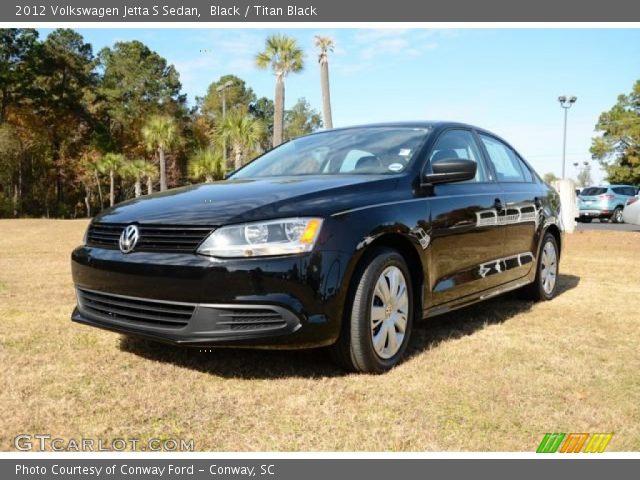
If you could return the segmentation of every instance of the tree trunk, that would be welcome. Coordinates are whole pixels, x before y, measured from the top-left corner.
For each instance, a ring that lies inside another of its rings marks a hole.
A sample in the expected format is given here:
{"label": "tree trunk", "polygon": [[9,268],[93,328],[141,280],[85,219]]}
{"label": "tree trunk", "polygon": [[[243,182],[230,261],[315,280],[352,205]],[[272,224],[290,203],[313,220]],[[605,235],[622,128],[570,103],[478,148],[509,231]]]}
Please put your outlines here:
{"label": "tree trunk", "polygon": [[114,194],[115,194],[114,189],[115,188],[114,181],[114,171],[112,168],[110,171],[110,207],[113,207],[115,203],[115,199]]}
{"label": "tree trunk", "polygon": [[147,194],[149,195],[153,193],[153,184],[151,176],[148,176],[147,179]]}
{"label": "tree trunk", "polygon": [[91,214],[90,197],[91,193],[89,189],[87,184],[85,184],[85,194],[86,192],[84,199],[87,217],[87,218],[91,218]]}
{"label": "tree trunk", "polygon": [[241,169],[242,165],[242,148],[238,145],[234,145],[235,164],[234,165],[235,170]]}
{"label": "tree trunk", "polygon": [[328,60],[326,57],[320,62],[321,76],[321,83],[323,106],[323,112],[324,128],[333,128],[331,107],[330,92],[329,79]]}
{"label": "tree trunk", "polygon": [[165,154],[163,149],[159,147],[158,151],[159,155],[160,169],[160,191],[163,192],[167,190],[166,171]]}
{"label": "tree trunk", "polygon": [[14,184],[13,193],[13,201],[12,199],[13,207],[13,213],[14,217],[18,217],[18,200],[19,196],[18,191],[19,191],[18,186],[17,184]]}
{"label": "tree trunk", "polygon": [[140,197],[142,193],[141,180],[139,176],[137,176],[135,182],[134,188],[135,192],[135,196],[136,198]]}
{"label": "tree trunk", "polygon": [[100,208],[101,212],[104,206],[103,196],[101,186],[100,179],[97,171],[94,171],[99,195],[100,204]]}
{"label": "tree trunk", "polygon": [[273,139],[273,148],[281,144],[283,139],[284,117],[284,100],[285,95],[284,76],[283,72],[276,72],[276,86],[275,91],[274,114]]}

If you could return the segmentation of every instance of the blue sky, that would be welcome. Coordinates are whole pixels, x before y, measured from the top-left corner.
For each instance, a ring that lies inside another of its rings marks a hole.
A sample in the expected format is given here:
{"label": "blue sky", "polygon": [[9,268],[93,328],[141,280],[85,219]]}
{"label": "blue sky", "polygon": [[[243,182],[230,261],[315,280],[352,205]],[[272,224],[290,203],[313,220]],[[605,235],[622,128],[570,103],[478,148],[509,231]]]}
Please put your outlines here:
{"label": "blue sky", "polygon": [[[320,29],[131,29],[78,29],[93,46],[95,52],[118,41],[139,39],[177,67],[190,102],[205,93],[208,85],[223,74],[233,73],[246,80],[258,96],[273,97],[274,81],[271,73],[254,68],[253,58],[263,45],[266,36],[277,31],[296,37],[306,53],[305,71],[288,77],[286,83],[286,102],[289,107],[300,97],[306,97],[317,110],[321,107],[319,72],[313,41],[314,34],[330,35],[335,39],[336,49],[330,58],[331,87],[334,127],[379,121],[426,119],[457,120],[481,126],[507,138],[541,174],[550,171],[561,174],[563,112],[557,101],[558,94],[576,95],[579,99],[569,113],[567,148],[567,173],[575,176],[574,163],[590,159],[589,148],[594,126],[600,113],[613,105],[618,95],[629,92],[640,75],[640,29]],[[594,164],[594,181],[602,179],[599,168]],[[43,37],[51,30],[40,29]]]}

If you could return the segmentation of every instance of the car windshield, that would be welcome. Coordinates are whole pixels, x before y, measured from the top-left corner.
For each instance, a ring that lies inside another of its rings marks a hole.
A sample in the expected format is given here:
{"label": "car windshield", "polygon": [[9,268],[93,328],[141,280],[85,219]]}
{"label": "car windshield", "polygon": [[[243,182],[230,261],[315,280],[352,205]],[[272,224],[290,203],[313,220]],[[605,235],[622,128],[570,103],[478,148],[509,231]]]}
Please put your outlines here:
{"label": "car windshield", "polygon": [[598,187],[588,187],[590,188],[586,188],[582,191],[581,196],[593,196],[600,195],[605,193],[607,189],[606,188]]}
{"label": "car windshield", "polygon": [[261,156],[232,175],[233,179],[281,176],[363,174],[395,174],[405,171],[430,132],[428,128],[390,127],[367,127],[328,131],[295,139]]}

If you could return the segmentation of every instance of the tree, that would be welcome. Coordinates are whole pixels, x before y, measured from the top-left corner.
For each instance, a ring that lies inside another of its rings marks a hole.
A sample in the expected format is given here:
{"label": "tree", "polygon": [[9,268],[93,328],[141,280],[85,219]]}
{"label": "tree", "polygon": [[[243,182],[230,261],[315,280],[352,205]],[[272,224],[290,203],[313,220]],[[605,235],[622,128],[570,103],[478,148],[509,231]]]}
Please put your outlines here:
{"label": "tree", "polygon": [[155,165],[149,162],[145,161],[142,170],[142,176],[146,178],[147,191],[147,195],[152,194],[153,192],[153,182],[158,176],[158,171]]}
{"label": "tree", "polygon": [[222,119],[222,93],[218,91],[219,88],[230,83],[224,90],[226,110],[230,111],[238,108],[247,111],[250,107],[252,103],[256,101],[256,96],[252,89],[247,87],[245,81],[234,75],[227,74],[222,76],[216,81],[210,84],[204,97],[198,99],[201,112],[209,119],[216,123],[220,123]]}
{"label": "tree", "polygon": [[271,99],[264,97],[259,97],[250,107],[249,113],[263,124],[263,137],[260,142],[261,148],[264,152],[268,150],[272,147],[274,108],[274,103]]}
{"label": "tree", "polygon": [[250,115],[246,113],[238,111],[232,111],[227,116],[225,120],[220,127],[220,131],[221,137],[225,139],[232,148],[234,155],[234,169],[236,170],[241,167],[248,154],[259,149],[259,143],[263,133],[264,128],[261,122]]}
{"label": "tree", "polygon": [[33,94],[33,80],[36,73],[35,65],[37,56],[36,50],[38,37],[38,32],[34,29],[24,29],[6,28],[0,30],[0,123],[6,121],[7,112],[10,107],[28,98]]}
{"label": "tree", "polygon": [[223,178],[226,170],[223,157],[220,151],[210,149],[210,148],[197,150],[191,157],[188,163],[188,172],[189,176],[192,180],[199,181],[213,182],[214,180]]}
{"label": "tree", "polygon": [[314,40],[315,45],[319,50],[318,60],[320,65],[322,97],[323,101],[323,117],[325,128],[333,128],[331,107],[329,78],[328,57],[328,53],[334,51],[334,42],[332,38],[327,36],[315,36]]}
{"label": "tree", "polygon": [[308,134],[322,127],[322,121],[320,116],[316,111],[312,109],[310,105],[305,98],[300,98],[291,110],[287,111],[285,115],[285,131],[284,138],[288,140]]}
{"label": "tree", "polygon": [[265,49],[256,55],[256,65],[261,69],[271,68],[276,76],[275,95],[275,99],[273,141],[274,148],[283,142],[284,117],[285,87],[285,77],[291,72],[300,72],[303,68],[304,64],[303,59],[303,52],[299,47],[296,39],[279,34],[275,34],[268,37],[265,44]]}
{"label": "tree", "polygon": [[134,193],[136,199],[142,195],[142,177],[145,175],[147,162],[143,159],[134,159],[136,160],[127,161],[123,163],[119,170],[122,177],[132,179],[134,182]]}
{"label": "tree", "polygon": [[117,42],[113,48],[103,48],[98,55],[98,67],[102,73],[97,91],[97,109],[106,128],[99,138],[102,149],[119,151],[132,156],[143,155],[143,151],[139,149],[141,137],[141,128],[149,117],[157,115],[170,115],[175,118],[185,114],[186,97],[180,93],[181,87],[178,73],[173,65],[168,65],[166,60],[139,41]]}
{"label": "tree", "polygon": [[166,115],[157,115],[151,117],[142,129],[142,135],[148,149],[158,153],[160,168],[160,191],[166,191],[167,189],[165,152],[178,142],[179,137],[176,123],[174,119]]}
{"label": "tree", "polygon": [[615,105],[608,111],[601,114],[595,128],[601,135],[592,139],[591,153],[593,158],[599,160],[607,175],[607,180],[612,183],[640,184],[640,80],[637,80],[630,95],[620,95]]}
{"label": "tree", "polygon": [[545,173],[543,177],[544,182],[545,182],[550,185],[554,182],[560,179],[554,174],[556,173],[551,172],[547,172],[549,173]]}
{"label": "tree", "polygon": [[580,169],[577,175],[577,186],[581,188],[588,187],[586,186],[592,185],[593,182],[591,174],[591,168],[590,163],[586,162]]}
{"label": "tree", "polygon": [[115,206],[115,176],[126,160],[122,154],[112,153],[107,153],[100,161],[98,164],[98,169],[100,173],[109,175],[110,187],[110,207]]}
{"label": "tree", "polygon": [[57,208],[64,209],[65,184],[69,184],[75,174],[71,166],[86,144],[91,131],[93,120],[88,110],[88,100],[95,85],[95,80],[92,48],[90,44],[86,43],[81,35],[70,29],[58,29],[50,33],[42,45],[42,57],[39,67],[40,73],[34,81],[40,95],[38,116],[46,127],[47,137],[50,145],[51,159],[55,169],[55,185]]}

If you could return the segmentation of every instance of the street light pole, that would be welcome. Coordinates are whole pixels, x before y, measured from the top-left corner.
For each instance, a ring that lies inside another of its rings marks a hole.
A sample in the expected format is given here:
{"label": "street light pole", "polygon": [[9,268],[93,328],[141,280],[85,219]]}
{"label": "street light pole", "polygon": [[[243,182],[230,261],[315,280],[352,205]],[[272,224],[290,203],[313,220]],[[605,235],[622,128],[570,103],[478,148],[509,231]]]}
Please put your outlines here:
{"label": "street light pole", "polygon": [[562,167],[562,180],[566,179],[565,170],[566,172],[566,148],[567,126],[568,111],[571,107],[577,100],[577,96],[573,96],[569,97],[564,95],[558,97],[559,104],[564,110],[564,119],[563,142]]}
{"label": "street light pole", "polygon": [[[225,92],[227,88],[233,86],[233,82],[229,80],[222,85],[216,88],[217,92],[221,94],[222,104],[222,121],[224,122],[226,116],[226,97]],[[226,140],[223,135],[223,146],[222,144],[223,152],[223,160],[225,168],[226,168],[227,155]]]}

